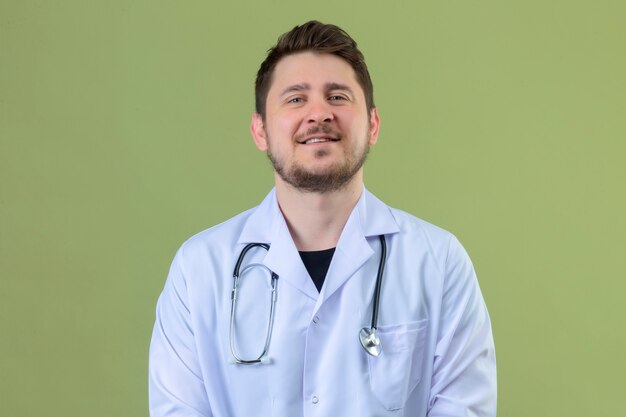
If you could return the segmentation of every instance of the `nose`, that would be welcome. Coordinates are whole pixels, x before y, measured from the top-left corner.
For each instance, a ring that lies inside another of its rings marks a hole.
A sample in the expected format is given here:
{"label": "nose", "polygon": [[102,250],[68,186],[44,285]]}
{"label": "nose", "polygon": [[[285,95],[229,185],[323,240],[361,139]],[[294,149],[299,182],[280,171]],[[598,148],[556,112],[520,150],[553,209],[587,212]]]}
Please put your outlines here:
{"label": "nose", "polygon": [[329,123],[334,119],[334,115],[332,107],[326,100],[319,100],[311,103],[307,117],[308,122],[316,124]]}

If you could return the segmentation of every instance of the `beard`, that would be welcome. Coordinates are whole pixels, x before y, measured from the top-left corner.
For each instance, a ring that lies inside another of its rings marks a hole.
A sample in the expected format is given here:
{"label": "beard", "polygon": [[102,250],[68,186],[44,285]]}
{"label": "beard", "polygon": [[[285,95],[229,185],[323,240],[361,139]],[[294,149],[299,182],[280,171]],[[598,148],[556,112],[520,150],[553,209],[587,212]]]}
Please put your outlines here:
{"label": "beard", "polygon": [[[351,154],[339,163],[333,165],[317,171],[307,168],[295,162],[288,165],[283,161],[280,160],[271,152],[271,145],[268,149],[267,154],[272,164],[274,169],[280,178],[297,189],[304,192],[321,193],[326,193],[339,190],[349,182],[363,166],[369,152],[369,146],[365,146],[364,149],[358,151],[357,153]],[[321,149],[316,152],[316,157],[320,158],[326,156],[328,151]]]}

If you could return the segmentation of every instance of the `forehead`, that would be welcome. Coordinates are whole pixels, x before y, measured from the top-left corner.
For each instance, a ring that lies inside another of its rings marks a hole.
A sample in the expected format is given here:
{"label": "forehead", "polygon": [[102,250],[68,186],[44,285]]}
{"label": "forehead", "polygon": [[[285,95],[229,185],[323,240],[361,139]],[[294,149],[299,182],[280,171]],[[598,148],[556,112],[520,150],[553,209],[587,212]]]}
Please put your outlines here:
{"label": "forehead", "polygon": [[272,84],[269,91],[269,96],[278,94],[286,88],[292,85],[299,84],[309,84],[313,89],[317,87],[328,85],[332,83],[349,85],[355,91],[362,92],[354,71],[348,62],[338,56],[330,54],[322,54],[308,51],[289,55],[283,58],[277,63],[272,76]]}

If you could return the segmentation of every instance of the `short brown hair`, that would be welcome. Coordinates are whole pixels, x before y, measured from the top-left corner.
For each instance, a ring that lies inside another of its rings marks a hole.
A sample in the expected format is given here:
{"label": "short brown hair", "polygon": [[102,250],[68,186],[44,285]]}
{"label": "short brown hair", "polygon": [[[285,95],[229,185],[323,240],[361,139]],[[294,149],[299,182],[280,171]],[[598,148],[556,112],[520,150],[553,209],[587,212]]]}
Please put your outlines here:
{"label": "short brown hair", "polygon": [[356,75],[357,80],[364,92],[368,112],[374,107],[373,92],[373,85],[363,55],[357,47],[357,43],[343,30],[337,26],[330,24],[324,24],[318,21],[313,20],[305,23],[280,36],[276,45],[269,50],[266,58],[258,69],[255,85],[255,96],[256,112],[265,118],[265,108],[267,96],[272,82],[272,76],[277,63],[286,56],[300,52],[311,51],[322,54],[330,54],[338,56],[350,64]]}

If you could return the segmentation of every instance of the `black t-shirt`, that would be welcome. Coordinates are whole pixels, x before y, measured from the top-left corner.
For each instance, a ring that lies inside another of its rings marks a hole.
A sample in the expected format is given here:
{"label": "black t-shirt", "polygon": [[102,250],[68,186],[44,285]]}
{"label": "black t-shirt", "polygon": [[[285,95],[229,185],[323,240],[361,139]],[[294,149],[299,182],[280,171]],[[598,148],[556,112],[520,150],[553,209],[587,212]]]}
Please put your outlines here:
{"label": "black t-shirt", "polygon": [[304,264],[315,285],[320,292],[335,250],[335,248],[328,249],[319,251],[300,251],[299,253]]}

